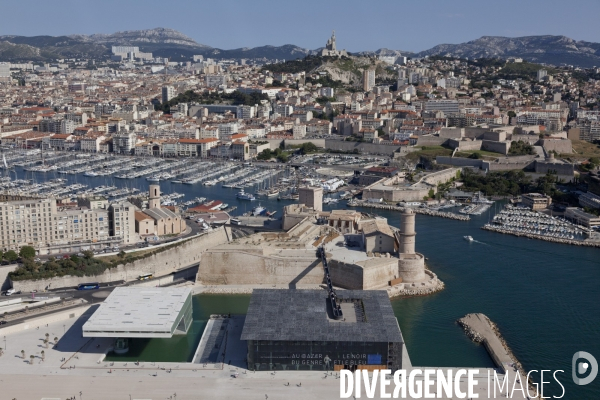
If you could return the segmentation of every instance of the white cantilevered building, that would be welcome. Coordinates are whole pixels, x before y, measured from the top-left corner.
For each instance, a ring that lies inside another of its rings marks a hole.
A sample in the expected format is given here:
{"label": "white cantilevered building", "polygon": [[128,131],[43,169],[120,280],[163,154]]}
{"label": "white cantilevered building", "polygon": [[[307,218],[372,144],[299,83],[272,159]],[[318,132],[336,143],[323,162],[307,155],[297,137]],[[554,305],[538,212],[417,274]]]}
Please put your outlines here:
{"label": "white cantilevered building", "polygon": [[82,337],[142,338],[169,338],[177,334],[186,334],[192,323],[192,300],[191,289],[187,288],[124,287],[116,287],[82,327]]}

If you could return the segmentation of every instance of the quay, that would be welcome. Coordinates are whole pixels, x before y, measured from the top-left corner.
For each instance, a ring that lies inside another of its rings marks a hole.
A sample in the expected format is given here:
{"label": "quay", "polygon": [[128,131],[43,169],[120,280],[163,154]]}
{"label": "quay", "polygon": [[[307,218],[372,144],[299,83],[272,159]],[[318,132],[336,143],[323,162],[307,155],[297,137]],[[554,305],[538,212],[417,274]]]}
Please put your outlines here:
{"label": "quay", "polygon": [[[426,208],[410,208],[414,212],[418,214],[433,216],[462,221],[469,221],[470,217],[467,215],[461,215],[450,212],[446,212],[433,210]],[[371,203],[364,201],[354,200],[356,201],[350,201],[346,204],[351,207],[366,207],[385,210],[394,211],[398,211],[403,212],[407,209],[406,207],[394,206],[385,204]]]}
{"label": "quay", "polygon": [[600,242],[596,241],[586,240],[580,240],[560,238],[545,235],[530,233],[516,231],[495,226],[490,224],[485,224],[481,229],[495,232],[533,239],[543,240],[551,242],[572,245],[581,246],[596,247],[600,247]]}

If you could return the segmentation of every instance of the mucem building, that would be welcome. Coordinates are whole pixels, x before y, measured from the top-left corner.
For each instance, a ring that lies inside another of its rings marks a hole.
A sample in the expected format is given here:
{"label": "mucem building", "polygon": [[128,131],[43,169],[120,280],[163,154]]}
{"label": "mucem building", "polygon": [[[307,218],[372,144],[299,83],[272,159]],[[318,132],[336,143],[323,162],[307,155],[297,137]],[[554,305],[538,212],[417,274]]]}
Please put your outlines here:
{"label": "mucem building", "polygon": [[[252,370],[296,370],[387,369],[396,370],[402,368],[403,337],[386,291],[370,291],[350,290],[340,291],[334,303],[329,300],[327,291],[319,290],[295,290],[255,289],[252,295],[244,325],[241,339],[247,341],[248,351],[248,368]],[[333,312],[332,302],[338,309],[337,313]]]}

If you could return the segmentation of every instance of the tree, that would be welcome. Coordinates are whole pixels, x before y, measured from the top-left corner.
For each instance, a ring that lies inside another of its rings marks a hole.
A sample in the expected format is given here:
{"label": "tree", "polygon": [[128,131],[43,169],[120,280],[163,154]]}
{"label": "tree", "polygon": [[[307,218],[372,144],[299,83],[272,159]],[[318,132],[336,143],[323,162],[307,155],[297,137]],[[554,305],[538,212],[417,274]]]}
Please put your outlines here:
{"label": "tree", "polygon": [[435,195],[434,190],[432,189],[430,189],[428,193],[429,198],[433,198]]}
{"label": "tree", "polygon": [[257,159],[260,160],[268,160],[272,158],[273,156],[273,155],[270,149],[265,149],[257,155]]}
{"label": "tree", "polygon": [[0,356],[4,355],[3,354],[3,348],[0,348]]}
{"label": "tree", "polygon": [[23,350],[21,350],[22,358],[25,359],[25,351]]}
{"label": "tree", "polygon": [[0,261],[1,263],[4,258],[4,252],[0,250]]}
{"label": "tree", "polygon": [[288,157],[287,153],[281,153],[277,156],[277,160],[278,160],[283,163],[286,163],[288,161]]}
{"label": "tree", "polygon": [[84,252],[83,250],[84,257],[85,259],[89,259],[93,258],[94,254],[93,251],[89,250],[85,250]]}
{"label": "tree", "polygon": [[121,259],[125,258],[126,254],[124,250],[122,250],[117,254],[120,259]]}
{"label": "tree", "polygon": [[54,337],[54,345],[56,346],[58,342],[58,337]]}
{"label": "tree", "polygon": [[22,258],[27,259],[32,259],[35,257],[36,253],[35,249],[31,246],[22,246],[19,252],[19,254]]}
{"label": "tree", "polygon": [[41,356],[43,362],[45,359],[45,351],[43,350],[41,352]]}
{"label": "tree", "polygon": [[508,117],[512,118],[516,117],[516,113],[515,112],[511,110],[512,111],[508,111],[507,116],[508,114]]}
{"label": "tree", "polygon": [[300,147],[300,153],[304,155],[306,155],[306,154],[318,151],[318,147],[311,142],[306,142],[308,143],[303,143]]}
{"label": "tree", "polygon": [[19,258],[18,254],[14,251],[12,250],[8,250],[4,255],[4,259],[6,259],[9,263],[13,263],[14,262]]}
{"label": "tree", "polygon": [[34,355],[30,355],[30,363],[32,366],[35,357]]}

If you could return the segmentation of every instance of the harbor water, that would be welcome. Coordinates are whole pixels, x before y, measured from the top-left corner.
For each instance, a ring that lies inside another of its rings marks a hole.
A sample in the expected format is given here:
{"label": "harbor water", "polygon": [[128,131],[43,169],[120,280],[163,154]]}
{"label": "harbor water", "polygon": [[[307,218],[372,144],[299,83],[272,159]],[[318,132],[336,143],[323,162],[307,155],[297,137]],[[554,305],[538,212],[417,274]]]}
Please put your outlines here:
{"label": "harbor water", "polygon": [[[489,211],[466,222],[421,215],[416,216],[416,248],[428,258],[427,264],[447,286],[442,292],[428,296],[396,299],[392,302],[402,330],[413,366],[489,367],[494,366],[483,346],[472,343],[456,323],[457,319],[471,312],[484,313],[497,324],[502,334],[526,370],[565,370],[557,375],[564,386],[566,399],[587,399],[600,398],[600,377],[587,386],[576,386],[571,379],[571,358],[576,351],[587,351],[600,359],[600,249],[565,245],[485,231],[480,229],[495,213],[494,206]],[[244,313],[248,303],[249,296],[201,295],[194,298],[194,325],[187,336],[168,340],[154,339],[141,344],[128,355],[131,360],[174,361],[190,360],[210,313]],[[182,202],[200,196],[237,206],[233,216],[249,211],[259,203],[270,211],[277,210],[277,217],[281,216],[282,206],[293,201],[262,197],[253,202],[236,200],[237,190],[213,186],[175,184],[160,181],[161,191],[167,194],[175,191],[185,195]],[[110,185],[147,190],[149,182],[142,178],[129,180],[78,175],[58,175],[54,173],[31,173],[17,168],[16,175],[21,179],[34,177],[37,182],[59,177],[91,187]],[[399,214],[393,211],[362,209],[386,217],[391,225],[399,226]],[[545,396],[560,396],[562,391],[559,385],[546,384]],[[344,208],[345,203],[325,205],[323,209]],[[471,235],[475,240],[469,243],[462,238]],[[539,382],[539,375],[533,375],[535,381]]]}

